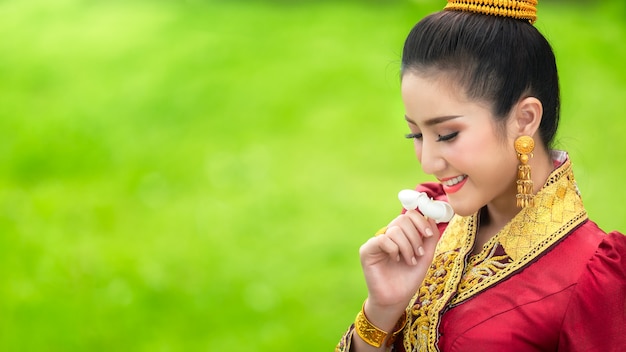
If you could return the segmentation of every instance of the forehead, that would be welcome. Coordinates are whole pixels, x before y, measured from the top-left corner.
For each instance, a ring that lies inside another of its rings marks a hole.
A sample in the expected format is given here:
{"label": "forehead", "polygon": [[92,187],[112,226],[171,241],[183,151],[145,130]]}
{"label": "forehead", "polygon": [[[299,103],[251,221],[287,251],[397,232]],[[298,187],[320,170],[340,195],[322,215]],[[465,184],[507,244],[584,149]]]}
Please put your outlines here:
{"label": "forehead", "polygon": [[403,76],[401,86],[402,96],[407,112],[420,112],[430,114],[436,114],[440,110],[448,110],[449,107],[471,103],[460,84],[447,74],[423,74],[415,72],[408,72]]}
{"label": "forehead", "polygon": [[473,119],[480,116],[492,119],[491,108],[489,104],[473,99],[468,98],[460,84],[451,74],[424,74],[417,72],[407,72],[403,77],[401,86],[402,94],[402,99],[404,103],[407,117],[411,120],[421,125],[429,120],[435,119],[446,116],[472,117]]}

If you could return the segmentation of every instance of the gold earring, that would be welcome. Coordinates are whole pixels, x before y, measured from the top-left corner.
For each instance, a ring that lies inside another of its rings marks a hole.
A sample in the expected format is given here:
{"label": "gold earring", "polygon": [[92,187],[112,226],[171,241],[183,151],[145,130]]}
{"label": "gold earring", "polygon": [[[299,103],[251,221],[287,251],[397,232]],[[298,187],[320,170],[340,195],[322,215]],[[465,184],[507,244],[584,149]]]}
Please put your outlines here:
{"label": "gold earring", "polygon": [[534,149],[534,140],[529,136],[520,136],[515,141],[514,146],[517,153],[517,156],[520,163],[518,167],[517,189],[517,193],[516,197],[517,201],[517,206],[522,208],[524,207],[533,205],[533,183],[531,179],[531,170],[530,165],[528,165],[529,158],[533,156],[532,152]]}

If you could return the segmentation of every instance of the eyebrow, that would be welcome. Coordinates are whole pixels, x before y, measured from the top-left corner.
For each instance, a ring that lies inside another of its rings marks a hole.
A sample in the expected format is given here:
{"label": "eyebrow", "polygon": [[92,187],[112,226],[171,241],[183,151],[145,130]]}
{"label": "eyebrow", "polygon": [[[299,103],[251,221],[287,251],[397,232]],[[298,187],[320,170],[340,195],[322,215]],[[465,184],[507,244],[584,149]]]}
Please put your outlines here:
{"label": "eyebrow", "polygon": [[[432,126],[438,124],[457,118],[462,117],[459,115],[452,115],[448,116],[441,116],[426,120],[424,123],[427,126]],[[405,115],[405,120],[410,123],[414,125],[417,125],[417,123],[409,118],[409,117]]]}

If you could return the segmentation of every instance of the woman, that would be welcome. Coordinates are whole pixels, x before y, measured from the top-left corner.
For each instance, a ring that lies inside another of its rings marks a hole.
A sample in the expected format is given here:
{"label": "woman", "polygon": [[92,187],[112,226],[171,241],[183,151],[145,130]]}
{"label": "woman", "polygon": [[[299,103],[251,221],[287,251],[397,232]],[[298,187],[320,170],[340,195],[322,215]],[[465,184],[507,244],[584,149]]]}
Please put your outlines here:
{"label": "woman", "polygon": [[440,183],[419,185],[418,189],[433,198],[449,202],[456,214],[448,223],[438,224],[415,210],[407,209],[360,248],[360,256],[369,294],[354,323],[337,346],[336,351],[521,351],[626,351],[626,237],[616,232],[606,234],[587,218],[566,152],[551,149],[559,118],[559,89],[555,59],[549,43],[532,25],[536,19],[535,0],[513,1],[487,0],[449,1],[444,11],[426,17],[413,28],[405,43],[402,61],[402,97],[416,153],[424,171],[435,176]]}

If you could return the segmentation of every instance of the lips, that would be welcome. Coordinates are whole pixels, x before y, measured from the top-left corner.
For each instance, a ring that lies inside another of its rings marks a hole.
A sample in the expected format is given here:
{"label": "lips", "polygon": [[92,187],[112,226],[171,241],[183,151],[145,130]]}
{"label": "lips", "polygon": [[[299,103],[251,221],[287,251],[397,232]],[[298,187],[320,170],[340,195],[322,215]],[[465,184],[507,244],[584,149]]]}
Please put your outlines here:
{"label": "lips", "polygon": [[444,179],[441,179],[440,181],[443,187],[443,189],[447,194],[451,194],[456,192],[460,190],[468,179],[467,175],[460,175],[458,176],[452,177]]}

